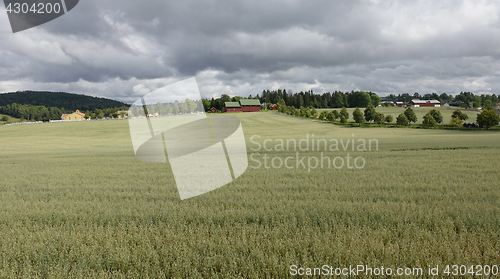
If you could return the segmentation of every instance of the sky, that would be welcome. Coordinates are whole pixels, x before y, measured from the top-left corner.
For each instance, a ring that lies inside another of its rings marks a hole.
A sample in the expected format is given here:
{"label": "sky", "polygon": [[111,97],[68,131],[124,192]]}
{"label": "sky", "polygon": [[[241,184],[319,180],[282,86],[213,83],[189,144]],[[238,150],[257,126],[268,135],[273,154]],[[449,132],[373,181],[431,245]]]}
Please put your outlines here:
{"label": "sky", "polygon": [[0,92],[31,90],[61,91],[109,98],[130,103],[152,91],[177,81],[195,77],[202,97],[209,98],[227,94],[231,96],[255,96],[265,90],[287,89],[295,92],[311,90],[316,93],[359,90],[376,92],[379,96],[406,93],[442,93],[455,94],[465,91],[481,94],[499,94],[500,78],[500,1],[469,1],[397,1],[369,0],[335,1],[326,0],[310,1],[283,0],[249,1],[223,0],[218,1],[156,0],[139,1],[123,0],[81,0],[78,5],[67,14],[45,24],[17,33],[12,33],[4,6],[0,4]]}

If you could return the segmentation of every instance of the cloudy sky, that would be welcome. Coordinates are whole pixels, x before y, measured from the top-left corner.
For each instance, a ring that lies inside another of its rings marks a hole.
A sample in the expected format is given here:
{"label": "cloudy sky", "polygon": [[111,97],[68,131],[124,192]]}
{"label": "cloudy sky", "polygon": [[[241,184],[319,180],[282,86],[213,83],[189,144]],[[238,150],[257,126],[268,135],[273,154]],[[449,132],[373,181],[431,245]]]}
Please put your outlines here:
{"label": "cloudy sky", "polygon": [[0,92],[31,90],[64,91],[105,97],[130,102],[151,91],[179,80],[196,77],[202,96],[209,98],[224,94],[245,96],[258,94],[265,89],[291,89],[295,92],[311,89],[315,92],[362,90],[375,92],[380,95],[418,92],[422,94],[436,92],[454,94],[465,91],[483,94],[497,94],[500,87],[500,1],[385,1],[381,0],[325,1],[247,1],[224,0],[218,1],[182,1],[80,0],[79,4],[67,14],[46,24],[21,32],[13,34],[3,4],[0,10]]}

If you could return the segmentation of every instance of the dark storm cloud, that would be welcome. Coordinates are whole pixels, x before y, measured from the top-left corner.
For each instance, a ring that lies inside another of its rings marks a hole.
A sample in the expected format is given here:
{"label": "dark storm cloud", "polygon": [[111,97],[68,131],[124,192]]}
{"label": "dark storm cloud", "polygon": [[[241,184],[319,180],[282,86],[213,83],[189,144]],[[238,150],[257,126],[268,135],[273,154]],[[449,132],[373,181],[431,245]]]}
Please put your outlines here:
{"label": "dark storm cloud", "polygon": [[[151,1],[85,0],[66,15],[46,24],[19,34],[12,34],[1,29],[2,44],[0,48],[0,91],[7,91],[27,86],[58,90],[68,90],[129,100],[169,83],[192,76],[196,76],[204,97],[218,96],[222,93],[244,95],[260,93],[264,89],[291,88],[296,91],[313,89],[317,92],[339,90],[369,90],[383,94],[419,91],[423,93],[473,91],[491,93],[500,85],[499,78],[500,41],[499,4],[494,1],[416,1],[410,2],[366,0],[352,1],[215,1]],[[0,10],[0,21],[6,22],[5,12]]]}

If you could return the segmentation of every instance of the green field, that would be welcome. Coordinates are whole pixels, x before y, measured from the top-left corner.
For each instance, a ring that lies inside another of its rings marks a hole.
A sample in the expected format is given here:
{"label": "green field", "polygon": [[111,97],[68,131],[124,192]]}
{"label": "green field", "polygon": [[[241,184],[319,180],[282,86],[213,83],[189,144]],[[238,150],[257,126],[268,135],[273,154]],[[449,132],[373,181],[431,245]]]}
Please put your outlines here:
{"label": "green field", "polygon": [[[290,265],[309,267],[363,265],[389,268],[422,267],[426,275],[428,266],[459,265],[500,265],[500,133],[492,131],[432,130],[383,128],[350,128],[268,113],[239,113],[247,141],[249,155],[258,146],[249,140],[256,134],[260,144],[269,139],[268,148],[277,146],[279,139],[304,139],[308,135],[317,139],[378,139],[378,151],[325,151],[324,155],[363,157],[366,163],[364,168],[317,168],[309,170],[302,168],[256,169],[253,162],[244,174],[231,183],[204,195],[181,201],[168,163],[147,163],[139,161],[134,156],[127,121],[92,121],[11,126],[0,126],[1,147],[0,152],[0,278],[118,278],[122,277],[145,278],[171,277],[196,278],[281,278],[290,276]],[[296,155],[295,151],[261,151],[273,159]],[[322,155],[318,150],[300,153],[312,157]],[[390,108],[396,117],[400,110]]]}
{"label": "green field", "polygon": [[[451,119],[451,116],[454,110],[458,108],[448,107],[435,108],[423,107],[418,107],[416,108],[412,108],[417,116],[418,122],[417,120],[416,124],[421,124],[423,120],[424,115],[432,109],[436,109],[440,111],[443,116],[443,124],[448,125]],[[394,124],[398,115],[404,112],[407,108],[399,107],[376,107],[376,111],[381,113],[385,115],[392,115]],[[475,123],[476,121],[477,113],[467,110],[461,109],[469,118],[464,122],[471,123]],[[354,122],[352,114],[355,108],[346,108],[349,113],[349,122]],[[340,112],[339,108],[335,109],[317,109],[318,114],[324,111],[329,111],[336,110]],[[365,108],[360,108],[363,113]]]}

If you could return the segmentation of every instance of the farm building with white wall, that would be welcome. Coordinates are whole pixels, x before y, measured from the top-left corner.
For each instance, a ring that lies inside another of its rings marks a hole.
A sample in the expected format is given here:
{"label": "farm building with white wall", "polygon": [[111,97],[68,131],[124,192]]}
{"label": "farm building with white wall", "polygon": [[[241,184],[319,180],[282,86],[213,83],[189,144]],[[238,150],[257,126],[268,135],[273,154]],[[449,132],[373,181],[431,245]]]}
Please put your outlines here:
{"label": "farm building with white wall", "polygon": [[440,107],[441,105],[440,101],[436,100],[424,100],[414,99],[408,103],[413,107]]}

